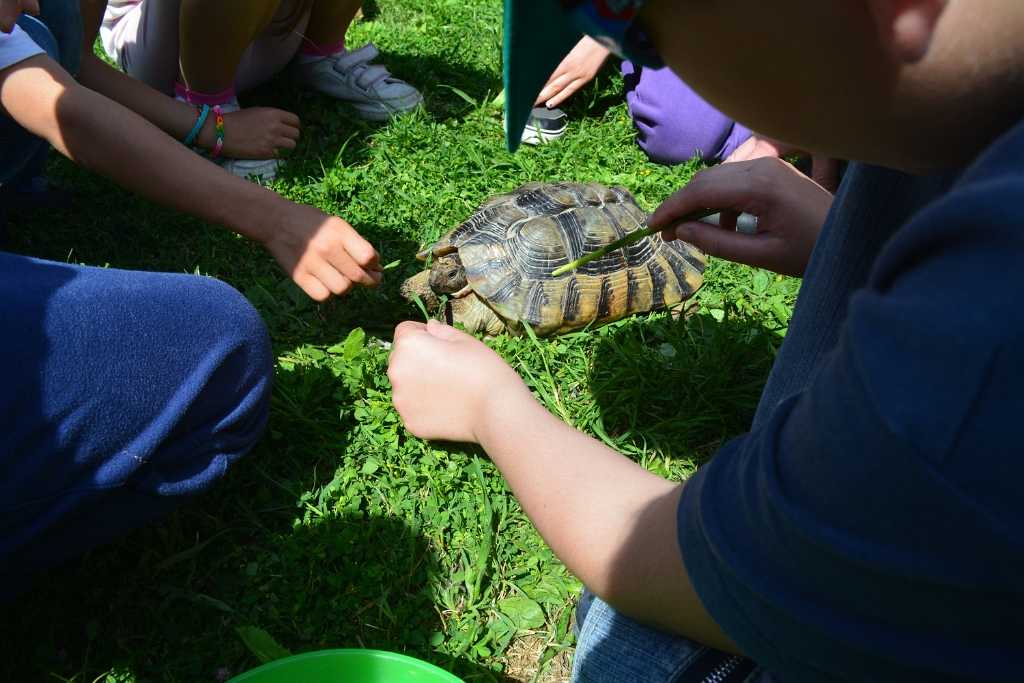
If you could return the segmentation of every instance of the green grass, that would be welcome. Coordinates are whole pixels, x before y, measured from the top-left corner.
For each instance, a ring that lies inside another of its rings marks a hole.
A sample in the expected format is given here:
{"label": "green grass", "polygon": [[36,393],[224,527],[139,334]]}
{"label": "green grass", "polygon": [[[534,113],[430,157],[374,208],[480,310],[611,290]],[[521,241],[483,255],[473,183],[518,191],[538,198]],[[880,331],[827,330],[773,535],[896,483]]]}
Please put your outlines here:
{"label": "green grass", "polygon": [[[116,267],[203,273],[224,279],[244,292],[264,316],[274,339],[277,364],[271,423],[265,439],[214,492],[187,504],[179,513],[54,573],[5,613],[0,670],[11,681],[208,681],[255,666],[267,635],[292,652],[333,647],[374,647],[402,651],[434,662],[474,681],[556,677],[573,645],[570,616],[579,585],[544,545],[486,457],[475,448],[423,443],[405,433],[390,403],[386,342],[396,321],[421,315],[396,295],[400,281],[418,270],[414,251],[467,217],[480,200],[528,181],[579,180],[625,185],[650,210],[699,168],[653,166],[635,146],[617,75],[608,71],[572,101],[570,133],[556,144],[505,153],[500,114],[490,103],[500,89],[500,3],[495,0],[381,0],[353,30],[352,43],[375,40],[392,70],[423,88],[426,109],[381,127],[361,122],[330,100],[275,83],[250,96],[248,103],[278,104],[302,115],[304,137],[277,190],[346,218],[381,250],[384,264],[398,260],[382,289],[320,306],[303,297],[260,247],[212,226],[153,206],[58,160],[54,177],[77,190],[76,210],[24,217],[15,224],[12,250],[57,260]],[[557,339],[503,338],[493,342],[552,411],[652,470],[675,479],[684,478],[724,440],[745,430],[790,314],[798,282],[714,260],[688,320],[660,313]]]}

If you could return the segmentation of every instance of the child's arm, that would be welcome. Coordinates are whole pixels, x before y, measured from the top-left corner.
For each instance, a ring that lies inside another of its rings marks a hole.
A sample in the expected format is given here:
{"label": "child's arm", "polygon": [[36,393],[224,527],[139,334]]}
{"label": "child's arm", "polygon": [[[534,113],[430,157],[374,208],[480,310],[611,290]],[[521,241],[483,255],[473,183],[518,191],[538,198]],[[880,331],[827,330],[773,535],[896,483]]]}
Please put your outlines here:
{"label": "child's arm", "polygon": [[182,146],[137,114],[74,81],[58,64],[41,54],[0,71],[0,105],[25,129],[49,141],[58,151],[78,163],[154,201],[228,227],[263,243],[295,281],[313,298],[320,300],[345,292],[354,282],[372,286],[381,280],[377,252],[346,221],[326,215],[312,207],[295,204],[266,189],[232,175]]}
{"label": "child's arm", "polygon": [[[81,0],[80,5],[83,21],[83,40],[79,81],[84,85],[129,108],[178,140],[183,140],[189,133],[196,120],[196,108],[166,95],[110,66],[95,55],[93,48],[106,5],[106,0]],[[224,157],[245,159],[264,159],[275,158],[280,150],[294,149],[299,136],[300,120],[295,114],[279,109],[264,107],[255,107],[225,114]],[[211,115],[201,130],[196,145],[208,150],[215,145],[214,119]]]}
{"label": "child's arm", "polygon": [[653,475],[628,459],[559,421],[538,404],[513,369],[481,342],[452,328],[433,321],[428,324],[404,323],[397,328],[388,373],[392,383],[395,406],[411,433],[427,439],[478,442],[498,466],[521,505],[555,553],[588,587],[622,613],[719,648],[736,652],[736,647],[707,614],[690,584],[679,548],[676,517],[682,486]]}
{"label": "child's arm", "polygon": [[[678,542],[677,513],[683,486],[660,478],[553,417],[537,403],[516,373],[485,345],[465,334],[433,321],[428,326],[405,322],[397,329],[389,367],[394,403],[408,429],[420,438],[478,442],[493,459],[535,525],[558,556],[593,591],[623,613],[726,651],[736,649],[700,604],[686,572]],[[656,210],[649,223],[663,228],[666,239],[685,238],[713,254],[786,272],[802,272],[833,199],[828,192],[778,158],[720,165],[700,173]],[[751,213],[759,217],[758,233],[747,235],[701,223],[674,224],[680,217],[702,208]]]}

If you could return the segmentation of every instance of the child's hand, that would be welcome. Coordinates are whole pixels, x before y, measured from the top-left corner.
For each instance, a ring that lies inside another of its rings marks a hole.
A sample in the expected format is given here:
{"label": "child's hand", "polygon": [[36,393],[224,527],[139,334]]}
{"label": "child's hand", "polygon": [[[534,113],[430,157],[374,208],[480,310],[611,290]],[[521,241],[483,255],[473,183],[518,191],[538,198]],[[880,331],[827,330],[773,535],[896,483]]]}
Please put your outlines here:
{"label": "child's hand", "polygon": [[355,283],[375,288],[380,283],[382,275],[378,254],[371,244],[360,236],[350,224],[340,218],[326,215],[312,207],[289,203],[290,208],[285,218],[263,242],[281,266],[313,300],[323,301],[331,296],[345,294]]}
{"label": "child's hand", "polygon": [[778,141],[754,134],[734,150],[723,163],[732,163],[740,161],[748,161],[760,158],[771,157],[779,158],[792,155],[811,156],[811,170],[810,177],[829,192],[835,192],[839,184],[840,161],[819,155],[811,155],[797,148]]}
{"label": "child's hand", "polygon": [[393,402],[407,429],[419,438],[466,442],[479,442],[482,428],[512,402],[523,399],[533,401],[532,396],[518,375],[497,354],[472,336],[431,319],[428,323],[404,322],[396,327],[388,371],[393,390]]}
{"label": "child's hand", "polygon": [[[700,172],[684,187],[662,203],[649,220],[650,227],[662,227],[665,239],[681,239],[691,243],[712,255],[790,275],[802,275],[833,199],[832,194],[779,158],[761,158],[756,160],[723,164]],[[705,208],[722,210],[721,227],[698,222],[672,224],[685,214]],[[743,211],[758,217],[757,233],[752,235],[735,232],[735,217]]]}
{"label": "child's hand", "polygon": [[610,54],[608,49],[590,37],[584,36],[562,61],[552,74],[537,98],[535,106],[557,107],[595,77]]}
{"label": "child's hand", "polygon": [[[276,158],[281,150],[291,150],[295,148],[300,134],[300,121],[297,115],[283,110],[266,107],[252,107],[224,114],[225,128],[223,156],[238,159],[269,159]],[[216,141],[213,116],[210,116],[202,132],[199,142],[204,148],[211,149]]]}
{"label": "child's hand", "polygon": [[7,33],[11,33],[21,13],[25,12],[32,15],[38,15],[40,11],[38,3],[38,0],[0,0],[0,32]]}

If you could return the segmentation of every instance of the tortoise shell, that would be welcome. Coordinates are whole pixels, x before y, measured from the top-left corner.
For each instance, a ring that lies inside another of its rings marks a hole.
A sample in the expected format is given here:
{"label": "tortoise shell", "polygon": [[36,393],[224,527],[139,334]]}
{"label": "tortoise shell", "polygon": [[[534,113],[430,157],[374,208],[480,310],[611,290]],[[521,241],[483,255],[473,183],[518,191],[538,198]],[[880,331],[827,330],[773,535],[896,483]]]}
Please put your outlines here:
{"label": "tortoise shell", "polygon": [[429,250],[436,255],[458,251],[470,288],[515,330],[520,322],[528,323],[538,335],[563,333],[593,324],[603,324],[634,314],[670,306],[691,297],[702,283],[706,261],[701,251],[681,241],[665,242],[658,233],[554,278],[551,271],[646,226],[647,215],[627,190],[593,183],[530,183],[509,194],[492,197],[470,218],[445,236]]}

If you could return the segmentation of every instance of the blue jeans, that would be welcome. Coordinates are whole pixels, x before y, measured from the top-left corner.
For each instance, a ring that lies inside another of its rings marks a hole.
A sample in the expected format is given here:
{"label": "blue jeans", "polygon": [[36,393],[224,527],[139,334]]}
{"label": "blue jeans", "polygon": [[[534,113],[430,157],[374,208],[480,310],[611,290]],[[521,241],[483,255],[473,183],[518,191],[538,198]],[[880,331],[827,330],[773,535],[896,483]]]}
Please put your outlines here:
{"label": "blue jeans", "polygon": [[[83,28],[77,0],[40,0],[40,18],[22,14],[17,23],[47,55],[73,75],[77,74],[80,61]],[[17,184],[24,180],[42,173],[49,148],[48,143],[25,130],[3,112],[0,121],[0,185]]]}
{"label": "blue jeans", "polygon": [[265,427],[274,365],[266,329],[258,314],[237,291],[214,278],[75,266],[0,252],[0,353],[4,366],[0,383],[0,602],[23,590],[35,574],[166,514],[184,498],[208,489],[253,446]]}
{"label": "blue jeans", "polygon": [[[753,421],[753,429],[764,423],[778,404],[806,388],[813,379],[816,368],[837,342],[850,294],[865,284],[876,256],[890,236],[921,207],[947,190],[955,180],[955,173],[916,177],[889,170],[856,164],[850,165],[813,252],[786,338],[775,361]],[[595,599],[582,623],[574,663],[574,680],[585,683],[648,681],[656,683],[680,683],[705,680],[697,675],[701,657],[708,659],[707,649],[689,640],[652,630],[615,612],[609,605]],[[766,683],[775,679],[755,666],[741,680],[746,683]]]}
{"label": "blue jeans", "polygon": [[573,681],[580,683],[704,683],[709,680],[718,683],[772,683],[778,681],[747,659],[708,648],[688,639],[667,634],[640,624],[618,613],[600,599],[593,598],[583,621],[574,658]]}

